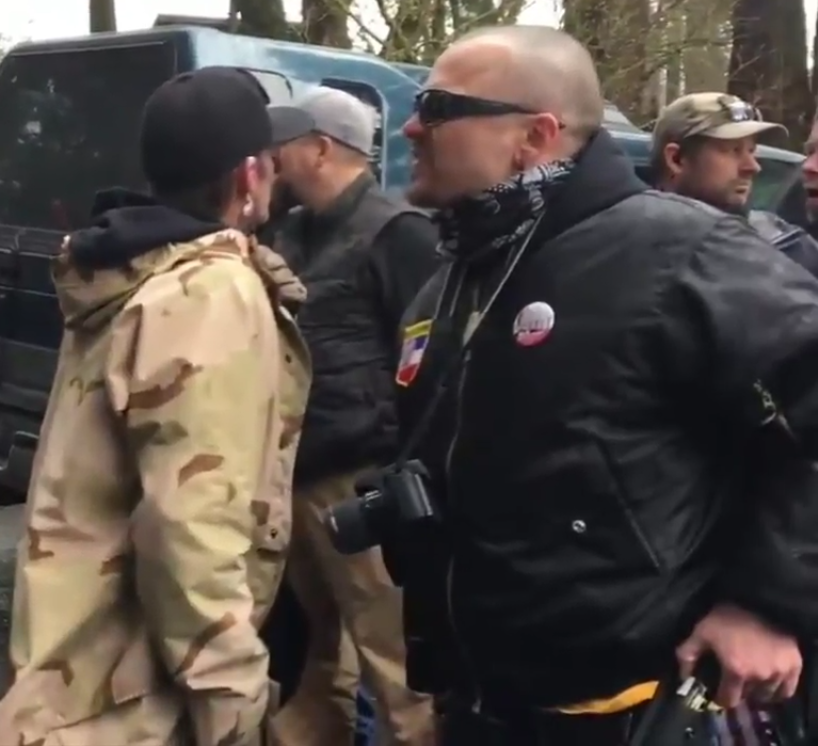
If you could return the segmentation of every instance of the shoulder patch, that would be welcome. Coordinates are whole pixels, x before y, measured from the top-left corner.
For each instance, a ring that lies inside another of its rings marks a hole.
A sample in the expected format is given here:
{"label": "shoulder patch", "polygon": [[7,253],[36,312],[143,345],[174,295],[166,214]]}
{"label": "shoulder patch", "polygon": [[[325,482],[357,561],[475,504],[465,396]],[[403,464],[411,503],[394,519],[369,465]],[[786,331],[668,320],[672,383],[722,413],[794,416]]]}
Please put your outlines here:
{"label": "shoulder patch", "polygon": [[429,339],[432,327],[432,318],[412,324],[404,329],[400,359],[395,380],[398,385],[405,387],[409,386],[415,378],[420,367]]}

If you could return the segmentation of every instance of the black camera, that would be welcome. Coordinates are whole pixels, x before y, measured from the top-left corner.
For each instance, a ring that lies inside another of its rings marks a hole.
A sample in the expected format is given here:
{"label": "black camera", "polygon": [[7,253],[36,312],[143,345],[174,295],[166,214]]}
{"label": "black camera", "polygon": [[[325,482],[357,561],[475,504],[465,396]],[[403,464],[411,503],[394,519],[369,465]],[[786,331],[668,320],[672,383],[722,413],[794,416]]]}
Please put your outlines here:
{"label": "black camera", "polygon": [[429,474],[420,461],[412,460],[400,465],[392,465],[360,481],[356,486],[357,497],[346,501],[327,511],[324,521],[333,545],[338,552],[348,555],[358,553],[381,544],[384,539],[396,531],[404,530],[418,524],[437,520],[438,515],[425,484]]}

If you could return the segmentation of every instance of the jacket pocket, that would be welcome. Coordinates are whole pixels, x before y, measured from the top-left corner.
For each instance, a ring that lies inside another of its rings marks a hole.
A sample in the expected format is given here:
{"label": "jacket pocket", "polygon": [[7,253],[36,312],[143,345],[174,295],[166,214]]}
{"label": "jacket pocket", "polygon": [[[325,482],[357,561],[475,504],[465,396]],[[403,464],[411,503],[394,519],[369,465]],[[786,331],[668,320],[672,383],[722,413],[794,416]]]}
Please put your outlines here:
{"label": "jacket pocket", "polygon": [[595,455],[591,458],[591,462],[604,478],[608,491],[614,502],[621,516],[621,524],[656,571],[662,572],[666,569],[662,560],[654,548],[636,514],[627,496],[627,491],[618,475],[615,464],[604,443],[596,441],[588,445]]}
{"label": "jacket pocket", "polygon": [[629,501],[625,490],[602,445],[595,441],[586,441],[550,454],[543,460],[538,481],[546,486],[547,491],[536,509],[542,511],[540,543],[564,552],[565,572],[580,568],[589,573],[600,576],[615,573],[619,576],[639,575],[649,572],[660,573],[665,569]]}

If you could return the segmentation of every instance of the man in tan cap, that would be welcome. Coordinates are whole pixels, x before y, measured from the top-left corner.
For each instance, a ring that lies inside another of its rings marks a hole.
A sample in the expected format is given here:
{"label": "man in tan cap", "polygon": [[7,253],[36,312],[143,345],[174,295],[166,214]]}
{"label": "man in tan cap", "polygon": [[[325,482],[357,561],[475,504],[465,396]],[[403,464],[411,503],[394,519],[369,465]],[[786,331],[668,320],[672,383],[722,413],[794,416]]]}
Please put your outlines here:
{"label": "man in tan cap", "polygon": [[763,133],[775,130],[787,133],[781,124],[763,121],[756,108],[736,97],[725,93],[706,92],[686,95],[674,101],[661,112],[654,129],[651,161],[655,182],[659,188],[697,199],[730,212],[743,210],[751,191],[754,178],[761,170],[755,155],[757,137]]}
{"label": "man in tan cap", "polygon": [[786,133],[786,128],[776,123],[763,121],[757,109],[737,97],[725,93],[707,92],[686,95],[674,101],[661,112],[654,129],[651,160],[655,186],[659,189],[680,194],[704,202],[724,211],[745,216],[751,225],[775,247],[814,274],[818,276],[818,243],[804,231],[770,212],[746,209],[755,176],[762,170],[755,156],[757,137],[773,130]]}
{"label": "man in tan cap", "polygon": [[[664,109],[655,125],[652,152],[652,165],[656,187],[705,202],[721,210],[746,216],[750,224],[774,246],[814,274],[818,274],[818,244],[801,229],[788,223],[773,213],[746,209],[754,178],[761,170],[755,154],[757,136],[772,130],[787,131],[782,125],[763,121],[757,110],[737,97],[722,93],[694,93],[679,98]],[[767,712],[743,706],[714,717],[714,727],[720,746],[734,746],[741,743],[766,743],[765,733],[769,731],[771,718]]]}

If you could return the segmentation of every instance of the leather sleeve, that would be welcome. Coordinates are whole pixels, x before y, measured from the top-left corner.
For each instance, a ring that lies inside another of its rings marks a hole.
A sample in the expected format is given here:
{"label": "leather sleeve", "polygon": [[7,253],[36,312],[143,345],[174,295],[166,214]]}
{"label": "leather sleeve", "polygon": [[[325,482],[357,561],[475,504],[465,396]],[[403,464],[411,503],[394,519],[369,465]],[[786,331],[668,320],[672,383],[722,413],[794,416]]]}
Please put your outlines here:
{"label": "leather sleeve", "polygon": [[812,637],[818,632],[818,429],[818,281],[778,252],[739,218],[721,218],[705,239],[689,253],[689,260],[663,291],[657,318],[661,331],[656,351],[682,405],[699,409],[702,417],[727,423],[743,448],[741,491],[724,533],[720,590],[723,597],[763,616],[791,633]]}

